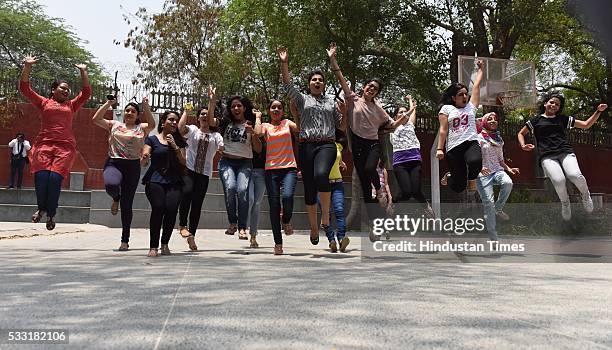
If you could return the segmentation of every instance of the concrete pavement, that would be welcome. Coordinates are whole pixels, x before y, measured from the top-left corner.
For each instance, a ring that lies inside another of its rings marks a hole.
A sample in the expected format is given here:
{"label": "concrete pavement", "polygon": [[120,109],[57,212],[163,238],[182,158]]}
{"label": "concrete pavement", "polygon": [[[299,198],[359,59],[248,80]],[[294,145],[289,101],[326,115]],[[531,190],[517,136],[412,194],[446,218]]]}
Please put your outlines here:
{"label": "concrete pavement", "polygon": [[148,230],[133,229],[129,252],[117,252],[121,230],[96,225],[58,224],[54,235],[48,235],[43,224],[0,223],[0,239],[0,254],[0,265],[3,269],[0,304],[0,328],[58,328],[70,330],[69,345],[18,345],[0,344],[1,349],[42,348],[107,349],[426,349],[578,349],[612,349],[612,273],[610,264],[480,264],[411,262],[403,260],[362,260],[360,238],[354,235],[347,254],[327,252],[324,236],[317,247],[311,245],[305,231],[284,239],[285,256],[272,256],[273,241],[269,231],[260,232],[260,249],[248,249],[248,242],[223,234],[223,230],[198,230],[199,252],[190,253],[183,239],[175,233],[170,243],[174,256],[147,258]]}

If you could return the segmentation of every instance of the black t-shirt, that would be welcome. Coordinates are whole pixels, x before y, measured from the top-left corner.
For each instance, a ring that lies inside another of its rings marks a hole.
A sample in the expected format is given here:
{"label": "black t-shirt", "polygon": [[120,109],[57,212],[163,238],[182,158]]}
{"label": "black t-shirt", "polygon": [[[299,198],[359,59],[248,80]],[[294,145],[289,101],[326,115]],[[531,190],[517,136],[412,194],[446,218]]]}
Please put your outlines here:
{"label": "black t-shirt", "polygon": [[538,152],[538,162],[541,162],[543,157],[548,156],[574,153],[573,149],[567,140],[567,131],[574,127],[575,119],[570,116],[558,115],[554,117],[547,117],[543,115],[538,115],[527,121],[526,125],[534,136]]}

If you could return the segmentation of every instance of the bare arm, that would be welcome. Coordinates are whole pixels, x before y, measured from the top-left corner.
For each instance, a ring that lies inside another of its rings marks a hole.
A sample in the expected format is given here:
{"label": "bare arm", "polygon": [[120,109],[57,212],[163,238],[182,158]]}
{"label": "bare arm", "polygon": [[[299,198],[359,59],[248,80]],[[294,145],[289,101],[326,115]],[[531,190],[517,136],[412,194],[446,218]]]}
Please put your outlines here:
{"label": "bare arm", "polygon": [[475,107],[478,108],[480,104],[480,87],[482,79],[483,79],[484,73],[483,66],[484,68],[484,61],[480,60],[477,61],[478,70],[477,74],[472,91],[472,94],[470,100]]}
{"label": "bare arm", "polygon": [[149,165],[151,153],[152,149],[150,145],[145,144],[143,148],[140,163],[142,167],[145,167]]}
{"label": "bare arm", "polygon": [[216,88],[215,88],[211,85],[209,85],[207,93],[208,93],[209,100],[208,109],[208,122],[209,126],[215,127],[219,126],[219,121],[215,116],[216,92]]}
{"label": "bare arm", "polygon": [[262,145],[261,140],[260,140],[258,135],[256,135],[252,126],[251,126],[248,121],[245,127],[245,132],[250,133],[251,135],[251,144],[254,151],[258,153],[261,153],[262,149]]}
{"label": "bare arm", "polygon": [[582,129],[588,129],[593,125],[594,125],[600,116],[602,112],[606,110],[609,106],[606,104],[600,104],[597,108],[597,110],[585,121],[575,119],[574,123],[574,127]]}
{"label": "bare arm", "polygon": [[92,118],[92,120],[95,125],[100,127],[106,130],[109,130],[112,126],[112,121],[110,121],[104,118],[104,116],[109,109],[116,102],[113,100],[107,100],[106,103],[99,107]]}
{"label": "bare arm", "polygon": [[92,95],[92,90],[89,83],[87,68],[86,64],[78,64],[74,66],[79,69],[81,77],[82,83],[82,89],[78,96],[72,100],[72,110],[75,111],[79,109]]}
{"label": "bare arm", "polygon": [[22,95],[26,97],[31,103],[41,109],[42,102],[44,101],[44,98],[32,90],[31,86],[29,84],[29,79],[32,68],[32,66],[38,62],[38,58],[30,56],[26,56],[23,61],[24,66],[21,75],[20,84],[19,88]]}
{"label": "bare arm", "polygon": [[288,53],[286,48],[284,47],[278,47],[277,51],[280,61],[282,80],[284,84],[289,84],[291,83],[289,74],[288,63]]}
{"label": "bare arm", "polygon": [[525,125],[519,132],[517,135],[518,141],[520,146],[522,150],[527,151],[531,151],[535,148],[533,144],[526,144],[525,137],[529,132],[529,129]]}
{"label": "bare arm", "polygon": [[340,83],[345,97],[346,99],[350,95],[351,91],[349,86],[341,71],[336,59],[337,48],[336,44],[332,42],[327,50],[328,55],[330,60],[330,66],[336,77]]}
{"label": "bare arm", "polygon": [[146,134],[150,132],[155,129],[156,123],[151,110],[149,103],[148,97],[144,96],[142,100],[143,114],[143,119],[144,123],[141,126]]}
{"label": "bare arm", "polygon": [[187,109],[184,109],[178,123],[178,129],[180,133],[183,137],[185,137],[189,131],[188,127],[187,126],[188,114]]}
{"label": "bare arm", "polygon": [[294,101],[292,99],[290,102],[290,112],[293,117],[295,122],[294,121],[295,126],[295,130],[292,129],[292,132],[299,133],[300,129],[300,114]]}
{"label": "bare arm", "polygon": [[439,114],[439,121],[440,123],[438,135],[439,135],[438,139],[438,143],[437,147],[436,156],[438,160],[442,160],[444,157],[444,148],[448,131],[448,116],[444,114]]}
{"label": "bare arm", "polygon": [[253,109],[253,113],[255,114],[255,120],[254,133],[258,136],[262,136],[263,134],[262,122],[261,121],[262,114],[259,110],[255,109]]}

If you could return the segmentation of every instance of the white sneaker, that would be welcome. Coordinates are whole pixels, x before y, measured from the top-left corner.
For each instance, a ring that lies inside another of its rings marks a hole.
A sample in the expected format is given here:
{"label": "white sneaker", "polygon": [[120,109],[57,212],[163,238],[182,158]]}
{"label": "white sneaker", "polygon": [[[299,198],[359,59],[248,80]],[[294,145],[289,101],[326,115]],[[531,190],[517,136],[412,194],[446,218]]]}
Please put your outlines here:
{"label": "white sneaker", "polygon": [[562,210],[562,216],[563,220],[568,221],[571,219],[571,204],[568,200],[568,202],[561,202]]}
{"label": "white sneaker", "polygon": [[594,209],[593,201],[589,194],[588,197],[586,199],[583,197],[582,201],[584,208],[587,213],[592,213]]}

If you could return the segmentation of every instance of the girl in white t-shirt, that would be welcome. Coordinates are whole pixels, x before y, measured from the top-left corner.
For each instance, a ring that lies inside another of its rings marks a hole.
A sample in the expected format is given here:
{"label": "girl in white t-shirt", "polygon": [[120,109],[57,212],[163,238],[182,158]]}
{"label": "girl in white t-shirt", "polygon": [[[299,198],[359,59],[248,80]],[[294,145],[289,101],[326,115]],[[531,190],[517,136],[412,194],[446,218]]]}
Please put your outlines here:
{"label": "girl in white t-shirt", "polygon": [[202,205],[208,188],[209,180],[213,170],[213,160],[216,152],[224,150],[223,138],[219,133],[211,130],[208,121],[208,111],[214,112],[214,105],[209,104],[208,108],[201,108],[196,112],[198,126],[192,125],[187,125],[189,110],[184,110],[178,124],[179,131],[186,140],[187,144],[186,160],[187,172],[183,189],[183,195],[179,210],[179,226],[180,234],[185,237],[191,250],[198,250],[195,241],[195,235],[199,223]]}
{"label": "girl in white t-shirt", "polygon": [[475,181],[482,168],[482,158],[481,151],[478,141],[478,134],[476,128],[476,111],[480,103],[480,84],[482,80],[484,61],[477,60],[478,72],[474,83],[471,98],[468,94],[468,88],[460,83],[455,83],[448,87],[442,97],[442,106],[439,112],[440,128],[436,156],[441,161],[445,156],[445,144],[446,146],[446,156],[449,170],[441,181],[442,185],[448,185],[455,192],[459,193],[465,190],[469,180],[471,189],[475,189]]}

